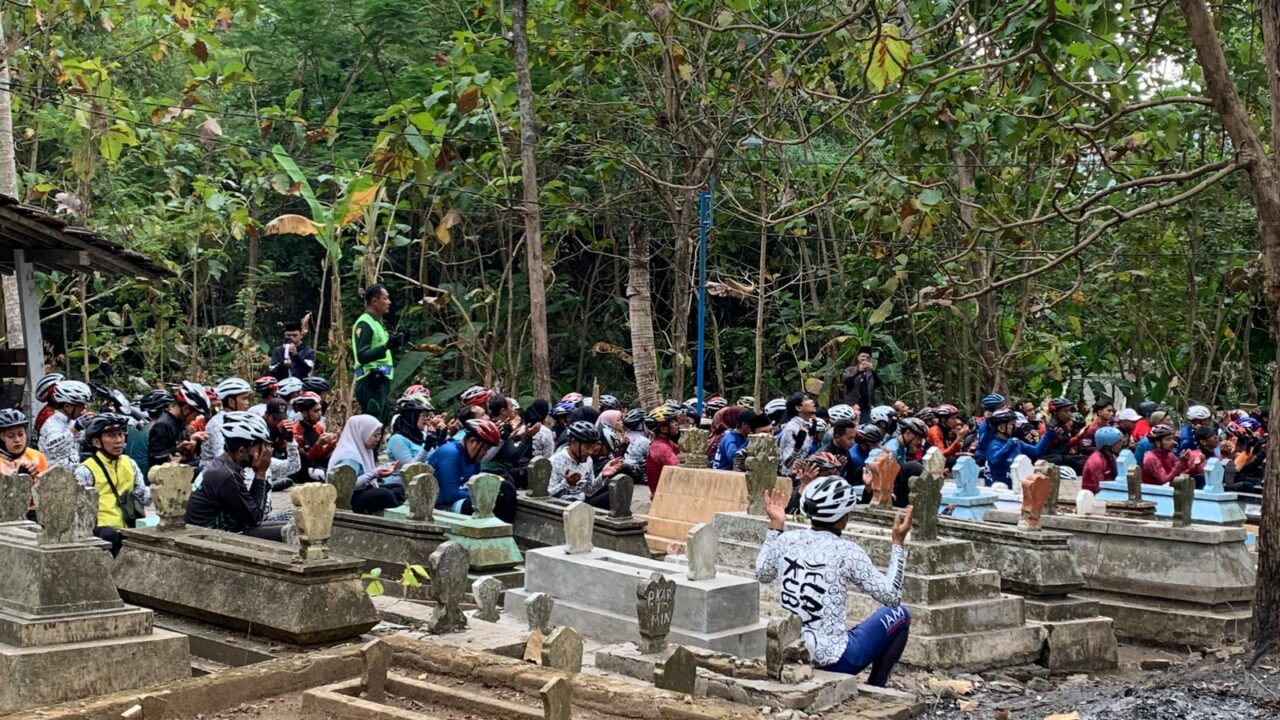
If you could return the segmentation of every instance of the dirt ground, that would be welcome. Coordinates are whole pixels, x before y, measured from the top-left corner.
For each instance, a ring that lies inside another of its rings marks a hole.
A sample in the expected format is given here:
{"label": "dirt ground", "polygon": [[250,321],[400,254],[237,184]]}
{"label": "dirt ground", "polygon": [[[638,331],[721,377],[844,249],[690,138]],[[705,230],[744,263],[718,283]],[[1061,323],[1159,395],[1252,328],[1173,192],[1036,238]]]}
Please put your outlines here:
{"label": "dirt ground", "polygon": [[[952,677],[962,683],[949,690],[936,676],[909,672],[897,680],[898,689],[913,691],[926,701],[926,712],[920,717],[930,720],[1076,720],[1255,720],[1280,718],[1280,656],[1263,657],[1252,669],[1246,668],[1247,656],[1237,646],[1208,653],[1175,653],[1163,650],[1121,645],[1121,667],[1114,672],[1045,677],[1042,668],[1020,668],[973,676]],[[965,681],[974,683],[972,692],[958,693]],[[1154,669],[1142,670],[1143,662]],[[1168,668],[1155,667],[1168,661]]]}

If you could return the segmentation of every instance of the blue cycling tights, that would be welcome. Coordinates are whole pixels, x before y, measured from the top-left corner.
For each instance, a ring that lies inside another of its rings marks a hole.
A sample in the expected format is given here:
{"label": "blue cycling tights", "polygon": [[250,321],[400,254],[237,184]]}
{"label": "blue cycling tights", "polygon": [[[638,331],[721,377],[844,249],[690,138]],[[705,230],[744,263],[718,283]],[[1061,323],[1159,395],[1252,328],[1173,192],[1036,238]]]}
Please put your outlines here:
{"label": "blue cycling tights", "polygon": [[906,607],[900,605],[896,607],[882,607],[861,623],[848,631],[848,644],[841,658],[834,664],[821,668],[827,671],[855,675],[871,665],[871,671],[867,684],[880,687],[885,686],[890,673],[902,655],[909,635],[910,617]]}

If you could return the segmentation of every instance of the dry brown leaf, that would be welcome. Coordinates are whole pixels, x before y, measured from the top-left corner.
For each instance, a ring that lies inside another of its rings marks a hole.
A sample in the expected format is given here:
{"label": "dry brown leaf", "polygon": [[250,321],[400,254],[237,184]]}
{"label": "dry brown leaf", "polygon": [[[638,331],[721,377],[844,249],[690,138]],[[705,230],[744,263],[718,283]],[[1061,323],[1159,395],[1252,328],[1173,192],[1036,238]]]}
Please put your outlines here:
{"label": "dry brown leaf", "polygon": [[452,239],[451,234],[451,229],[460,223],[462,219],[461,212],[455,208],[448,211],[437,226],[435,233],[437,240],[443,245],[449,245]]}
{"label": "dry brown leaf", "polygon": [[346,213],[339,224],[340,228],[346,227],[360,217],[368,207],[375,199],[380,189],[380,184],[375,184],[369,188],[353,193],[348,203]]}
{"label": "dry brown leaf", "polygon": [[930,690],[936,691],[944,687],[950,687],[957,695],[966,695],[972,692],[973,688],[973,683],[969,681],[949,679],[931,678],[928,681],[928,686]]}
{"label": "dry brown leaf", "polygon": [[1074,710],[1068,713],[1054,714],[1046,716],[1043,720],[1080,720],[1080,716],[1079,712]]}
{"label": "dry brown leaf", "polygon": [[478,97],[479,91],[477,87],[471,86],[464,91],[458,98],[456,102],[456,107],[459,114],[464,115],[469,113],[476,108],[478,101]]}
{"label": "dry brown leaf", "polygon": [[207,149],[213,149],[216,144],[216,140],[223,135],[223,131],[217,119],[211,116],[198,126],[198,132],[199,138],[203,146]]}
{"label": "dry brown leaf", "polygon": [[979,703],[977,701],[967,700],[958,702],[958,709],[964,712],[973,712],[979,707]]}
{"label": "dry brown leaf", "polygon": [[622,348],[613,344],[601,341],[596,343],[592,346],[592,352],[596,354],[608,354],[614,356],[628,364],[634,364],[634,360],[631,354]]}
{"label": "dry brown leaf", "polygon": [[263,230],[263,235],[291,234],[313,236],[318,234],[320,226],[304,216],[293,214],[287,214],[276,217],[266,224]]}

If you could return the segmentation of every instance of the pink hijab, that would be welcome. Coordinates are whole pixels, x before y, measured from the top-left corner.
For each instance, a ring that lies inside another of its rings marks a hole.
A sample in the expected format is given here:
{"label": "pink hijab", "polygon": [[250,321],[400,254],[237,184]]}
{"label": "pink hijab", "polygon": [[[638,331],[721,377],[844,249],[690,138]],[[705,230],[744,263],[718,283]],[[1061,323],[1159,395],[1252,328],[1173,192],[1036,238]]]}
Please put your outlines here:
{"label": "pink hijab", "polygon": [[597,427],[603,427],[608,426],[620,432],[622,431],[621,422],[623,416],[619,410],[610,409],[601,412],[597,420]]}

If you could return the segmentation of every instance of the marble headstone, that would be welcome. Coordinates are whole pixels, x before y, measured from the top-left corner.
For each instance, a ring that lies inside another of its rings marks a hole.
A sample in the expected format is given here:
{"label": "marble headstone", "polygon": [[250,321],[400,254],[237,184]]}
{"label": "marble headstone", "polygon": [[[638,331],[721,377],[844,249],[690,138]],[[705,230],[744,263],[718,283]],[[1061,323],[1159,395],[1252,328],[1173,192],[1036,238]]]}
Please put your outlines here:
{"label": "marble headstone", "polygon": [[711,524],[697,524],[690,532],[687,538],[686,547],[688,566],[688,580],[695,581],[707,580],[715,578],[719,538],[717,529]]}
{"label": "marble headstone", "polygon": [[590,553],[593,548],[592,538],[596,513],[594,508],[585,502],[577,501],[570,505],[563,513],[563,521],[565,541],[565,553],[570,554]]}

